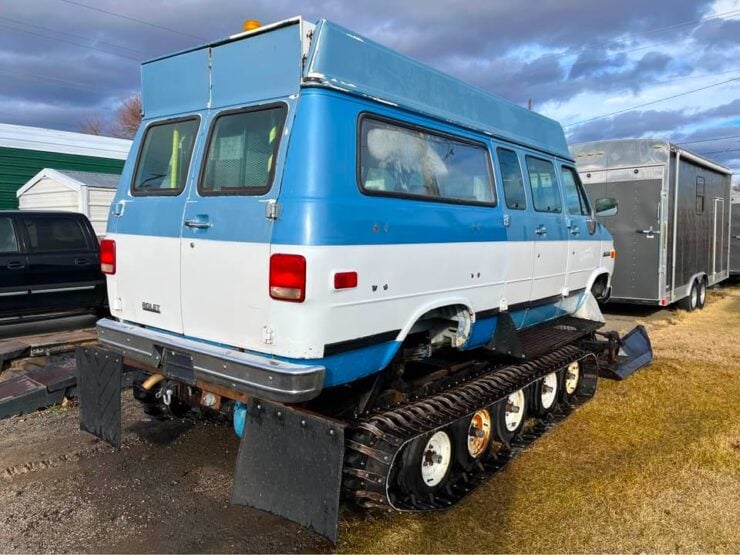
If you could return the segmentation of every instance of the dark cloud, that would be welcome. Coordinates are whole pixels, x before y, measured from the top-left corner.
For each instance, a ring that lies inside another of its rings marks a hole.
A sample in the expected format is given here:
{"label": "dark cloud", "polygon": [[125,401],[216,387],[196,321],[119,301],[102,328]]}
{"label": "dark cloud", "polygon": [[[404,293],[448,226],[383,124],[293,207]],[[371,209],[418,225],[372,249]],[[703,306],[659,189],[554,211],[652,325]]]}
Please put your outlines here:
{"label": "dark cloud", "polygon": [[[595,3],[589,0],[541,0],[524,5],[516,2],[460,2],[456,0],[366,0],[362,1],[318,0],[310,3],[297,0],[153,0],[127,3],[114,0],[76,0],[99,9],[126,14],[153,25],[145,25],[59,0],[26,0],[22,2],[4,2],[0,20],[0,121],[75,130],[82,121],[96,114],[112,115],[118,102],[139,88],[139,62],[153,57],[239,32],[243,19],[252,18],[269,22],[300,14],[312,21],[323,16],[449,73],[522,104],[533,98],[536,106],[563,103],[584,92],[612,94],[638,93],[662,81],[702,72],[726,72],[738,68],[740,21],[718,19],[685,25],[705,17],[712,1],[626,0]],[[651,110],[593,122],[572,130],[572,136],[587,137],[667,132],[696,121],[692,115],[679,111]],[[665,44],[690,45],[690,55],[668,55]],[[720,108],[727,118],[736,107],[728,97]]]}

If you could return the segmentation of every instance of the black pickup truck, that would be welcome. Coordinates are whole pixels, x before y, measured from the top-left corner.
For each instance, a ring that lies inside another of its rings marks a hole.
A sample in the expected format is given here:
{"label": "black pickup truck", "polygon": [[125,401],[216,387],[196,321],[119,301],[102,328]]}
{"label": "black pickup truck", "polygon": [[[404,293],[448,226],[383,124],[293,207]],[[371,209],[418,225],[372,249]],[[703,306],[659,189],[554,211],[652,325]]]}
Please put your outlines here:
{"label": "black pickup truck", "polygon": [[99,267],[99,243],[89,220],[82,214],[59,212],[48,212],[0,211],[0,323],[34,320],[61,315],[83,313],[105,313],[107,304],[105,279]]}

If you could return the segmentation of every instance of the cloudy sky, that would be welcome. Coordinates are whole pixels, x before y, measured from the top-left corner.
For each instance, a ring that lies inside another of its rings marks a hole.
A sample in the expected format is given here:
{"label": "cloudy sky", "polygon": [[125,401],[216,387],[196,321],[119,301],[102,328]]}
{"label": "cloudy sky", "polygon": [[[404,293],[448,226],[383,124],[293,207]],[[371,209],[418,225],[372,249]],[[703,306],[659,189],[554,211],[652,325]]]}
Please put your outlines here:
{"label": "cloudy sky", "polygon": [[513,1],[389,0],[128,0],[0,0],[0,122],[74,130],[92,116],[111,114],[122,99],[138,92],[140,61],[238,32],[244,19],[258,19],[265,23],[300,14],[311,20],[326,17],[411,56],[525,106],[531,98],[535,109],[562,122],[571,142],[605,138],[663,136],[740,171],[740,0],[545,0]]}

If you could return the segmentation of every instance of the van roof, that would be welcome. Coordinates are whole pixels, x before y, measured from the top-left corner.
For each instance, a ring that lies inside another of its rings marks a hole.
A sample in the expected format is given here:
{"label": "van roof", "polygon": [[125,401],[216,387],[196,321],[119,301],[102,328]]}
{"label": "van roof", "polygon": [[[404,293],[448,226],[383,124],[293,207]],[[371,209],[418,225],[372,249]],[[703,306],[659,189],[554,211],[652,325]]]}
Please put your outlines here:
{"label": "van roof", "polygon": [[312,24],[297,17],[146,62],[142,66],[143,103],[147,119],[198,110],[263,101],[297,94],[301,87],[325,87],[399,107],[565,158],[571,158],[562,128],[558,122],[439,71],[324,19]]}

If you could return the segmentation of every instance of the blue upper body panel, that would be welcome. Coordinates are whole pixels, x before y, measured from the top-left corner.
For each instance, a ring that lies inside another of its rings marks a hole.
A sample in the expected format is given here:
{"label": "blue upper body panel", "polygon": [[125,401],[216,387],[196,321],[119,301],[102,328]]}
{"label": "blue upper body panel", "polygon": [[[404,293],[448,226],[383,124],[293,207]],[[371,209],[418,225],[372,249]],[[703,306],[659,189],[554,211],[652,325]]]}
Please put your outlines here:
{"label": "blue upper body panel", "polygon": [[[109,218],[109,232],[178,237],[186,232],[198,236],[199,230],[183,230],[182,218],[196,216],[194,202],[202,199],[196,188],[213,119],[224,110],[282,102],[289,108],[276,162],[275,178],[271,190],[260,196],[208,197],[209,209],[230,222],[208,230],[207,239],[282,244],[323,245],[509,241],[532,241],[532,232],[542,214],[533,211],[530,189],[526,187],[527,211],[508,210],[503,201],[502,178],[495,148],[502,146],[516,151],[526,184],[526,155],[544,158],[556,165],[573,166],[560,125],[553,121],[459,81],[323,20],[317,25],[301,76],[303,22],[294,19],[263,33],[201,47],[144,64],[142,71],[145,122],[135,139],[131,153],[138,154],[148,124],[176,117],[196,115],[200,125],[185,189],[176,197],[133,197],[129,190],[136,163],[132,155],[125,168],[112,210],[122,201],[137,213],[135,218]],[[496,205],[459,204],[365,195],[360,189],[357,179],[359,123],[363,114],[380,116],[484,144],[491,162],[497,198]],[[264,203],[279,200],[280,216],[274,223],[264,218]],[[567,240],[565,225],[548,232],[547,240]],[[599,227],[596,235],[581,234],[578,239],[609,239],[606,229]],[[505,215],[510,221],[508,228],[503,225]]]}

